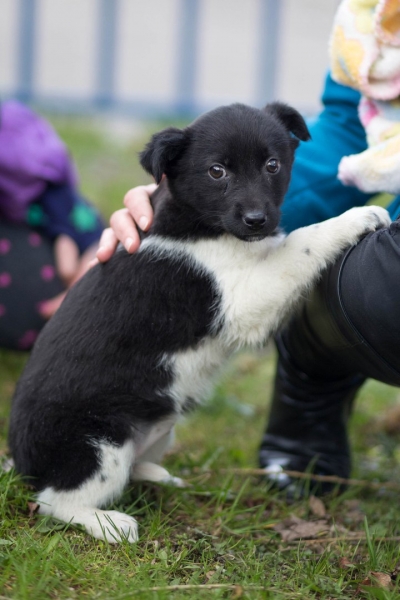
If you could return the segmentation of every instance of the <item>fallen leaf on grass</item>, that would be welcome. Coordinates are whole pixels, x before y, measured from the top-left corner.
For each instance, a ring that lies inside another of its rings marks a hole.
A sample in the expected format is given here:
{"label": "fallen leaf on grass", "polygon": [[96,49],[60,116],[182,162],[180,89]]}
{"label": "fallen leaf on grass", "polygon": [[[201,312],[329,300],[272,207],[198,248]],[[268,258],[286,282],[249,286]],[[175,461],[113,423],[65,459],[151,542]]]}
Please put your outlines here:
{"label": "fallen leaf on grass", "polygon": [[326,509],[324,504],[323,501],[315,496],[311,495],[309,499],[309,507],[312,513],[316,516],[321,518],[326,516]]}
{"label": "fallen leaf on grass", "polygon": [[281,535],[282,540],[288,542],[300,539],[314,539],[318,537],[322,534],[326,534],[331,528],[326,519],[321,519],[314,521],[307,521],[293,515],[280,523],[277,524],[272,528]]}
{"label": "fallen leaf on grass", "polygon": [[391,577],[389,574],[378,572],[371,572],[372,577],[377,581],[380,586],[385,587],[389,587],[391,583]]}
{"label": "fallen leaf on grass", "polygon": [[369,577],[367,577],[361,582],[356,591],[358,594],[362,589],[364,587],[380,587],[387,588],[391,585],[392,581],[391,577],[389,574],[378,572],[371,572]]}

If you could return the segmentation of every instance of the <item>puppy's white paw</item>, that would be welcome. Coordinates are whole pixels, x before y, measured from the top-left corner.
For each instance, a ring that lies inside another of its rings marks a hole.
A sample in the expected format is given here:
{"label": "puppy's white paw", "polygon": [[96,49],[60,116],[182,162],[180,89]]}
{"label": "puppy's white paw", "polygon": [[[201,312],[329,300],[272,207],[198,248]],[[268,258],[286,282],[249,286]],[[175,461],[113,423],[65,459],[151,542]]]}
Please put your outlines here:
{"label": "puppy's white paw", "polygon": [[74,521],[78,522],[83,525],[88,532],[94,537],[98,539],[106,540],[110,543],[115,544],[125,540],[131,543],[135,543],[138,539],[138,525],[135,519],[123,513],[116,511],[93,511],[93,518],[79,520],[79,516],[74,518]]}
{"label": "puppy's white paw", "polygon": [[386,209],[378,206],[367,206],[365,207],[355,207],[342,214],[339,218],[343,223],[346,228],[346,233],[349,232],[349,241],[356,242],[361,236],[365,234],[390,225],[391,221],[390,217]]}

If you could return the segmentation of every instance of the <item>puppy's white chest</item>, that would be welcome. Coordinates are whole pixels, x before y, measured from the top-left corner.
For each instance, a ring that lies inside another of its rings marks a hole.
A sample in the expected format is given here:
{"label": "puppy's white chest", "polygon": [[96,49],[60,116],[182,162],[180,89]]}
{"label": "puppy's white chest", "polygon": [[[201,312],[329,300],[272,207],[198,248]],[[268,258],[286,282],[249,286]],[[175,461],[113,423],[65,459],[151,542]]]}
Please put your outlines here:
{"label": "puppy's white chest", "polygon": [[282,234],[253,244],[245,243],[228,236],[224,239],[216,241],[207,241],[192,246],[191,251],[197,262],[203,265],[213,277],[221,297],[219,313],[216,317],[222,325],[221,334],[225,348],[231,351],[243,345],[257,345],[264,342],[267,334],[280,315],[281,310],[287,301],[285,290],[285,266],[284,261],[279,260],[277,251],[286,237]]}
{"label": "puppy's white chest", "polygon": [[220,337],[210,338],[205,339],[195,348],[180,352],[175,354],[168,359],[169,364],[173,371],[174,377],[173,383],[169,388],[168,392],[173,398],[176,404],[176,408],[178,412],[191,407],[199,403],[208,396],[211,390],[212,377],[215,373],[225,361],[228,353]]}
{"label": "puppy's white chest", "polygon": [[[271,291],[276,285],[276,272],[269,272],[267,264],[275,261],[269,255],[282,242],[284,235],[267,239],[260,243],[251,244],[242,242],[229,235],[215,240],[202,240],[194,242],[171,242],[160,238],[149,241],[158,255],[167,254],[175,256],[179,253],[197,272],[204,273],[215,288],[216,305],[208,308],[215,314],[208,334],[194,347],[170,354],[164,356],[165,365],[172,371],[173,379],[172,384],[163,393],[167,392],[175,400],[177,412],[181,412],[185,406],[198,403],[208,395],[213,376],[235,349],[245,344],[258,344],[264,340],[269,330],[270,321],[276,322],[276,311],[271,310],[275,296]],[[271,295],[271,303],[267,300]]]}

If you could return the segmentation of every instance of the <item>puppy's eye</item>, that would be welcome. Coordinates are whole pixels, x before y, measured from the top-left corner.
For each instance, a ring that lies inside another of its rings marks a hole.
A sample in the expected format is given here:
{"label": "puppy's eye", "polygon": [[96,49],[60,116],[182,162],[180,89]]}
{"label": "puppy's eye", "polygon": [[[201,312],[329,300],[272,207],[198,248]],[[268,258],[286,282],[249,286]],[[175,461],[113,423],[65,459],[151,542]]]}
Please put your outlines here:
{"label": "puppy's eye", "polygon": [[274,158],[270,158],[267,162],[266,165],[266,169],[269,173],[274,174],[278,172],[280,168],[280,164],[279,160]]}
{"label": "puppy's eye", "polygon": [[209,169],[209,175],[214,179],[220,179],[226,176],[226,172],[224,168],[220,165],[216,164],[217,165],[212,165]]}

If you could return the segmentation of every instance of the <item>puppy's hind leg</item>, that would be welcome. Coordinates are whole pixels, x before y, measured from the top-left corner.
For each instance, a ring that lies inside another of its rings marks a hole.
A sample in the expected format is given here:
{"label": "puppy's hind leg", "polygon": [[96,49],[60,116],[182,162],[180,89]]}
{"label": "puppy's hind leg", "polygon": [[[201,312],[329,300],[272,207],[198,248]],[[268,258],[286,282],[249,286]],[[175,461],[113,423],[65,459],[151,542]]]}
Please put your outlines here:
{"label": "puppy's hind leg", "polygon": [[159,465],[165,452],[171,444],[173,439],[173,428],[168,433],[159,439],[144,452],[133,466],[131,472],[131,479],[134,481],[145,481],[169,485],[182,488],[189,486],[186,482],[180,478],[172,475],[163,467]]}
{"label": "puppy's hind leg", "polygon": [[130,440],[119,446],[103,443],[97,444],[100,455],[100,467],[92,477],[88,479],[76,489],[70,490],[57,490],[52,487],[47,487],[38,494],[39,514],[50,515],[63,521],[82,525],[89,534],[99,539],[104,539],[111,543],[118,543],[124,539],[132,543],[138,540],[138,527],[135,519],[121,512],[100,510],[99,507],[103,506],[120,496],[129,479],[130,470],[134,459],[134,443]]}
{"label": "puppy's hind leg", "polygon": [[180,478],[172,475],[163,467],[157,464],[146,461],[138,461],[132,470],[131,479],[134,481],[145,481],[163,484],[181,488],[188,487],[188,484]]}

